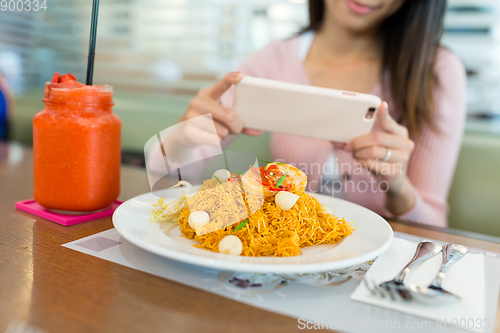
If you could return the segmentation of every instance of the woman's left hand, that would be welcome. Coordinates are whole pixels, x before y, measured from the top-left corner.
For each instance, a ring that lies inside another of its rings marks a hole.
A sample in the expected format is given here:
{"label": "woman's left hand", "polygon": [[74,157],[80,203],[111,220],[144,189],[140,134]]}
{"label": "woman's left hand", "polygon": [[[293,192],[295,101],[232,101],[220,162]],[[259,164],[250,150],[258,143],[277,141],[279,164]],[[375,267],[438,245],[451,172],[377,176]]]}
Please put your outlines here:
{"label": "woman's left hand", "polygon": [[407,128],[399,124],[390,116],[387,103],[383,102],[379,108],[377,115],[377,120],[384,131],[373,132],[356,138],[349,143],[345,148],[348,151],[352,151],[355,159],[378,177],[380,181],[385,181],[385,184],[389,186],[387,189],[388,193],[396,195],[409,185],[409,180],[407,176],[407,172],[408,162],[414,148],[414,143],[409,137],[409,133]]}

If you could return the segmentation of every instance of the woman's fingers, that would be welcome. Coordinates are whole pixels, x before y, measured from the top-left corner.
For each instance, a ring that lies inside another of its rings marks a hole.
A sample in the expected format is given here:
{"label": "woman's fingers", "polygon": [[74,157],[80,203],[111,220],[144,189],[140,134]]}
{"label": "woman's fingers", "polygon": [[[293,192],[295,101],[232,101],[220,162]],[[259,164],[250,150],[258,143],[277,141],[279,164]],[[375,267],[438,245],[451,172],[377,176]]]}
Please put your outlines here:
{"label": "woman's fingers", "polygon": [[192,147],[198,145],[204,144],[213,146],[217,146],[220,142],[220,138],[219,133],[215,133],[212,131],[207,131],[201,127],[196,124],[189,124],[183,128],[181,139],[185,140],[180,142],[186,142],[188,146]]}
{"label": "woman's fingers", "polygon": [[410,139],[395,135],[390,133],[382,132],[371,132],[371,133],[358,137],[351,141],[351,142],[346,149],[349,151],[356,151],[365,148],[375,146],[379,146],[388,148],[399,149],[408,149],[412,144]]}
{"label": "woman's fingers", "polygon": [[190,104],[190,108],[193,109],[195,116],[206,114],[211,114],[214,121],[217,121],[227,127],[230,132],[235,134],[240,133],[243,129],[243,124],[240,118],[233,109],[224,107],[216,101],[208,98],[199,97],[192,100]]}
{"label": "woman's fingers", "polygon": [[227,137],[230,133],[228,128],[219,122],[218,121],[214,121],[214,123],[216,130],[217,134],[221,140],[222,140]]}
{"label": "woman's fingers", "polygon": [[414,148],[414,143],[409,137],[407,128],[398,124],[389,114],[387,102],[383,102],[380,107],[377,114],[377,121],[380,125],[383,131],[372,132],[354,139],[345,147],[345,150],[353,152],[353,157],[362,165],[372,173],[380,177],[392,188],[399,186],[406,178],[406,172],[409,159]]}
{"label": "woman's fingers", "polygon": [[214,100],[218,101],[224,92],[228,90],[232,85],[240,82],[243,77],[242,72],[231,72],[226,74],[223,78],[210,87],[202,90],[202,93],[206,93],[207,96]]}
{"label": "woman's fingers", "polygon": [[407,127],[400,125],[390,116],[387,103],[383,102],[379,108],[377,115],[377,120],[384,131],[385,132],[374,132],[355,138],[344,148],[349,151],[354,151],[373,146],[380,146],[388,148],[412,150],[414,146],[413,142],[409,137]]}
{"label": "woman's fingers", "polygon": [[332,146],[333,146],[340,149],[345,149],[346,145],[347,145],[346,143],[338,142],[331,142]]}
{"label": "woman's fingers", "polygon": [[[379,161],[383,163],[382,160],[387,156],[388,152],[388,148],[376,146],[371,146],[373,147],[364,148],[354,152],[354,156],[358,161],[363,161],[370,160]],[[407,154],[405,151],[397,149],[391,149],[391,153],[388,159],[385,163],[401,163],[405,162]]]}
{"label": "woman's fingers", "polygon": [[263,134],[263,131],[261,130],[252,129],[248,128],[244,128],[243,131],[244,134],[251,136],[259,136]]}
{"label": "woman's fingers", "polygon": [[388,106],[387,102],[383,102],[380,106],[377,115],[377,120],[381,126],[386,132],[401,136],[408,137],[408,131],[406,127],[399,124],[392,118],[389,112]]}
{"label": "woman's fingers", "polygon": [[190,147],[202,144],[216,145],[219,144],[220,138],[224,138],[229,134],[229,130],[223,125],[207,115],[192,118],[186,121],[181,122],[176,125],[175,134],[176,140],[170,143],[173,144],[180,143]]}
{"label": "woman's fingers", "polygon": [[[192,119],[203,115],[210,114],[215,125],[217,134],[221,140],[230,134],[237,134],[242,132],[248,135],[255,136],[262,135],[262,131],[251,129],[245,129],[241,119],[234,109],[225,107],[220,104],[219,99],[231,86],[240,82],[243,77],[242,73],[238,72],[233,72],[228,74],[209,88],[201,89],[195,98],[191,101],[185,114],[182,120]],[[206,127],[207,124],[202,123],[198,126],[200,130],[209,131]],[[196,136],[191,142],[203,143]],[[194,136],[197,132],[193,130],[188,132]],[[201,135],[206,138],[205,132]]]}
{"label": "woman's fingers", "polygon": [[370,146],[372,147],[363,148],[355,151],[353,156],[357,159],[384,159],[387,154],[388,149],[383,147],[377,146]]}

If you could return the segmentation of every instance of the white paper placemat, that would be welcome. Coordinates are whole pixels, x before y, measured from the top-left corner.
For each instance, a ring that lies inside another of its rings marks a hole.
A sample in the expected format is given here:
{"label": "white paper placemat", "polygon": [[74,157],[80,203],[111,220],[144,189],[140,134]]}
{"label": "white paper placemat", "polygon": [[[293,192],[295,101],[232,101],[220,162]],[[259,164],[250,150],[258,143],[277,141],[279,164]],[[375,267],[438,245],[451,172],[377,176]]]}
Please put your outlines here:
{"label": "white paper placemat", "polygon": [[[346,268],[343,272],[310,274],[302,276],[280,276],[272,274],[260,275],[214,270],[182,263],[154,255],[134,246],[121,237],[114,228],[100,233],[65,244],[62,246],[96,257],[200,289],[266,310],[282,314],[297,319],[298,328],[310,328],[319,327],[348,332],[380,332],[405,330],[439,332],[467,332],[458,327],[470,324],[470,318],[459,318],[446,324],[380,307],[353,301],[349,297],[358,285],[369,265]],[[473,318],[475,327],[481,325],[485,328],[487,319],[490,324],[483,332],[493,332],[498,299],[500,275],[500,254],[468,248],[470,253],[484,253],[486,297],[485,302],[486,318]],[[417,242],[425,239],[397,232],[394,236]]]}

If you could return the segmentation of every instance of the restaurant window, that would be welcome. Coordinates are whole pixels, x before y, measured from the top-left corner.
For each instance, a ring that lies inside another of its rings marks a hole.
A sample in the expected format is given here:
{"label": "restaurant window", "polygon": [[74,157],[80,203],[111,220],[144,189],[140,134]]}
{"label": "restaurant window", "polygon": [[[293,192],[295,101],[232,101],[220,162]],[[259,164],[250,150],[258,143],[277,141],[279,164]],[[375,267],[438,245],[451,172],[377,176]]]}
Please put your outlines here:
{"label": "restaurant window", "polygon": [[[286,38],[297,32],[307,21],[307,3],[302,0],[287,1],[257,0],[238,1],[226,0],[107,0],[100,3],[94,83],[114,85],[115,91],[141,91],[193,95],[198,89],[211,83],[218,77],[235,68],[245,57],[274,40]],[[18,80],[16,91],[39,89],[56,71],[73,73],[82,80],[85,76],[91,3],[73,0],[48,0],[46,11],[14,13],[6,11],[0,13],[0,62],[3,54],[7,54],[19,64],[11,76],[10,81]]]}

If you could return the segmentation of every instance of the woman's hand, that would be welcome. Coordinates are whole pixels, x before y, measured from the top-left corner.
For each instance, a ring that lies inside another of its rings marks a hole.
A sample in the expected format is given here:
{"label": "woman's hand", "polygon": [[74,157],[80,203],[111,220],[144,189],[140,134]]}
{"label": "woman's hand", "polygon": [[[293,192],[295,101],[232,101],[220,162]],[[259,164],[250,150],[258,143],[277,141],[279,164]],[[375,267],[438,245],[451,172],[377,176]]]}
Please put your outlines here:
{"label": "woman's hand", "polygon": [[399,124],[390,116],[387,103],[383,102],[378,111],[377,116],[377,120],[384,132],[374,132],[355,138],[344,148],[348,151],[352,151],[355,159],[374,174],[382,182],[389,187],[383,189],[387,191],[388,204],[388,208],[393,214],[398,215],[410,208],[413,203],[414,198],[410,182],[407,176],[408,163],[414,147],[414,143],[409,137],[408,128]]}
{"label": "woman's hand", "polygon": [[[242,121],[233,108],[228,108],[221,105],[219,101],[221,97],[232,85],[240,82],[243,77],[242,73],[238,72],[227,73],[227,75],[210,87],[201,89],[198,93],[191,101],[186,111],[175,127],[174,131],[163,136],[162,139],[164,154],[174,161],[185,161],[190,155],[194,147],[201,145],[207,145],[218,146],[222,140],[230,134],[244,133],[248,135],[257,136],[262,134],[262,131],[252,130],[244,128]],[[206,115],[206,117],[200,117]]]}
{"label": "woman's hand", "polygon": [[228,108],[221,105],[219,101],[221,97],[231,86],[240,82],[243,77],[242,73],[238,72],[231,72],[210,87],[201,89],[195,97],[191,101],[187,109],[180,122],[194,118],[206,114],[211,114],[218,138],[216,141],[209,119],[207,118],[193,123],[191,122],[185,126],[178,126],[183,129],[181,134],[178,138],[180,144],[187,147],[193,147],[200,144],[209,144],[216,145],[230,134],[238,134],[242,132],[246,134],[256,136],[263,133],[260,131],[245,129],[241,119],[233,108]]}

